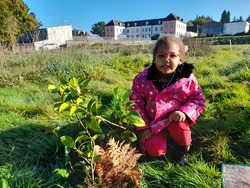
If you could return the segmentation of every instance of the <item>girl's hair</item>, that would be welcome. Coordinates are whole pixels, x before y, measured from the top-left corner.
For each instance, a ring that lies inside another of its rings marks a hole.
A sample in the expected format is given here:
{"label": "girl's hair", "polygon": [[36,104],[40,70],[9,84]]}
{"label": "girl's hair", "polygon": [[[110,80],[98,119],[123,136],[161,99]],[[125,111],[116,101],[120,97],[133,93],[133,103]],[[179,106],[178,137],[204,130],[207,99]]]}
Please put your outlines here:
{"label": "girl's hair", "polygon": [[161,44],[174,43],[179,47],[179,51],[182,58],[184,58],[186,51],[184,44],[182,40],[174,36],[164,35],[160,37],[159,37],[152,50],[153,57],[153,61],[154,61],[156,52],[157,52],[158,48]]}

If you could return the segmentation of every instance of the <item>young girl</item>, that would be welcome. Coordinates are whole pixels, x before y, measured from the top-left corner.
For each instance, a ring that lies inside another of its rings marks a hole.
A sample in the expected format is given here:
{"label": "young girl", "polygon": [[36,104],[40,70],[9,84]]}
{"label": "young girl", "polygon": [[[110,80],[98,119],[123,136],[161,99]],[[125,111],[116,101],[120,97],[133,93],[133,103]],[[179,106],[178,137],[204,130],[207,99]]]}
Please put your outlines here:
{"label": "young girl", "polygon": [[174,162],[184,167],[186,163],[186,154],[192,140],[190,126],[195,124],[197,118],[203,111],[205,107],[205,99],[202,93],[202,91],[195,77],[192,72],[194,65],[184,62],[184,57],[187,50],[182,41],[182,40],[172,36],[162,36],[157,41],[153,49],[153,64],[137,75],[134,79],[131,91],[130,100],[134,101],[134,105],[130,108],[139,112],[146,124],[144,127],[136,127],[139,137],[140,144],[146,153],[151,156],[160,156],[166,154],[167,146],[167,136],[170,135],[176,144],[176,148],[174,158]]}

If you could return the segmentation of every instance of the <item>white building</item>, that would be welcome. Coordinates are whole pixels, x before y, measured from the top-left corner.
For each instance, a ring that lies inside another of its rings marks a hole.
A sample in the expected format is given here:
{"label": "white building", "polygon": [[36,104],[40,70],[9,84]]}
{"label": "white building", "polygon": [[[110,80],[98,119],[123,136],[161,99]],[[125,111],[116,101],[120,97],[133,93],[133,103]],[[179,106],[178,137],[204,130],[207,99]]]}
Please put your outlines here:
{"label": "white building", "polygon": [[109,39],[115,39],[113,40],[124,39],[150,39],[155,36],[158,35],[163,34],[167,34],[174,35],[178,37],[184,37],[186,32],[186,23],[179,17],[171,13],[165,18],[154,19],[142,20],[130,21],[124,22],[115,20],[111,20],[105,27],[105,37]]}
{"label": "white building", "polygon": [[246,22],[237,22],[225,23],[223,26],[223,34],[233,35],[239,33],[247,33],[249,30],[249,23],[245,21]]}
{"label": "white building", "polygon": [[45,44],[50,43],[54,43],[58,45],[62,45],[66,44],[66,41],[69,40],[73,40],[72,29],[72,25],[69,25],[65,26],[51,27],[39,30],[38,31],[39,38],[40,38],[44,39],[36,42],[34,42],[35,50],[39,50],[39,48]]}
{"label": "white building", "polygon": [[124,33],[125,26],[124,22],[116,20],[111,20],[107,25],[106,23],[105,30],[105,37],[108,38],[116,40],[118,39],[122,39],[126,37],[126,35]]}

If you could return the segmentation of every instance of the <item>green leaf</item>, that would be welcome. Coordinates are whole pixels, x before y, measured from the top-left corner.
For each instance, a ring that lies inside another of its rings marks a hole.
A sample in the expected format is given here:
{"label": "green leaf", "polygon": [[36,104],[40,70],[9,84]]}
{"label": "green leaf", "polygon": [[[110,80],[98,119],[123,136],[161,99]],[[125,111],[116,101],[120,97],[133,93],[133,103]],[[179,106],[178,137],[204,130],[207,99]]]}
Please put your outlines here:
{"label": "green leaf", "polygon": [[80,92],[81,97],[82,96],[83,96],[87,95],[85,94],[88,93],[88,89],[84,88],[82,88]]}
{"label": "green leaf", "polygon": [[86,140],[91,139],[86,135],[82,135],[78,136],[75,140],[75,143],[79,142],[83,140]]}
{"label": "green leaf", "polygon": [[59,111],[59,108],[62,103],[55,103],[54,106],[54,111]]}
{"label": "green leaf", "polygon": [[116,97],[118,93],[118,87],[117,87],[115,88],[114,88],[113,92]]}
{"label": "green leaf", "polygon": [[92,108],[93,106],[96,102],[96,100],[92,99],[88,102],[87,109],[87,111],[90,112],[92,112]]}
{"label": "green leaf", "polygon": [[87,86],[90,81],[90,79],[87,79],[81,83],[81,87],[84,88]]}
{"label": "green leaf", "polygon": [[74,140],[69,136],[61,136],[60,139],[63,145],[69,147],[69,148],[73,148],[74,146]]}
{"label": "green leaf", "polygon": [[70,93],[72,96],[73,97],[77,96],[78,94],[77,90],[75,89],[77,88],[69,87]]}
{"label": "green leaf", "polygon": [[72,77],[69,82],[70,85],[76,88],[77,86],[78,88],[78,82],[76,78],[74,77]]}
{"label": "green leaf", "polygon": [[130,142],[134,142],[137,141],[137,137],[136,134],[128,130],[126,130],[123,134],[122,132],[122,137],[124,137],[124,139]]}
{"label": "green leaf", "polygon": [[95,140],[99,137],[102,135],[101,134],[97,134],[92,137],[94,141]]}
{"label": "green leaf", "polygon": [[55,173],[59,175],[63,178],[67,179],[69,176],[69,174],[66,169],[55,169],[54,172]]}
{"label": "green leaf", "polygon": [[86,126],[97,132],[102,132],[102,131],[99,124],[98,123],[95,117],[91,117],[91,120],[89,124],[87,125]]}
{"label": "green leaf", "polygon": [[132,110],[128,113],[131,115],[134,115],[140,117],[141,117],[140,113],[138,111]]}
{"label": "green leaf", "polygon": [[122,101],[127,101],[129,96],[130,96],[130,91],[127,91],[127,93],[126,91],[122,97]]}
{"label": "green leaf", "polygon": [[78,105],[83,102],[83,99],[79,97],[78,97],[76,101],[77,105]]}
{"label": "green leaf", "polygon": [[63,84],[67,84],[67,81],[60,75],[58,75],[58,78],[62,85]]}
{"label": "green leaf", "polygon": [[72,106],[70,110],[70,116],[72,116],[75,112],[77,108],[76,106]]}
{"label": "green leaf", "polygon": [[0,181],[0,187],[3,188],[10,188],[10,187],[7,180],[3,178],[1,178]]}
{"label": "green leaf", "polygon": [[60,105],[59,109],[59,113],[69,108],[70,104],[66,103],[64,103]]}
{"label": "green leaf", "polygon": [[144,127],[146,125],[144,120],[140,117],[135,115],[129,115],[129,119],[131,123],[138,127]]}
{"label": "green leaf", "polygon": [[141,118],[135,115],[129,115],[129,121],[130,119],[131,123],[135,123],[139,122],[139,121]]}
{"label": "green leaf", "polygon": [[72,95],[70,94],[65,94],[63,97],[63,102],[67,102],[71,100],[72,100]]}
{"label": "green leaf", "polygon": [[133,123],[136,127],[142,127],[146,126],[146,124],[144,120],[142,119],[140,119],[139,122]]}
{"label": "green leaf", "polygon": [[56,86],[49,84],[48,85],[48,91],[52,93],[57,93],[58,92],[58,88],[57,90]]}

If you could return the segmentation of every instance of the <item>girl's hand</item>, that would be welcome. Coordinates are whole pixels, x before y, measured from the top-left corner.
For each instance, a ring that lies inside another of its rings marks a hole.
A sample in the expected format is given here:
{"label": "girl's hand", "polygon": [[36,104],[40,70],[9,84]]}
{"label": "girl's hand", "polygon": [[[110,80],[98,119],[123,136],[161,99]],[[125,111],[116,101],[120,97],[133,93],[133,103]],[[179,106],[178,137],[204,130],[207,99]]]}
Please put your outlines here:
{"label": "girl's hand", "polygon": [[144,129],[146,130],[139,131],[139,137],[141,140],[145,140],[149,139],[152,135],[153,134],[151,130],[152,129]]}
{"label": "girl's hand", "polygon": [[180,111],[174,111],[169,117],[170,120],[176,122],[184,122],[186,119],[186,117],[185,113],[184,113]]}

